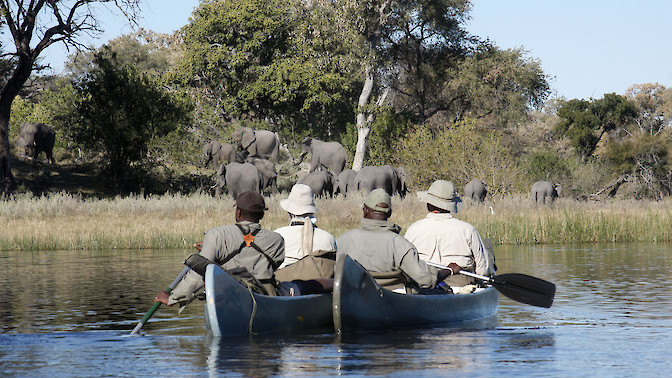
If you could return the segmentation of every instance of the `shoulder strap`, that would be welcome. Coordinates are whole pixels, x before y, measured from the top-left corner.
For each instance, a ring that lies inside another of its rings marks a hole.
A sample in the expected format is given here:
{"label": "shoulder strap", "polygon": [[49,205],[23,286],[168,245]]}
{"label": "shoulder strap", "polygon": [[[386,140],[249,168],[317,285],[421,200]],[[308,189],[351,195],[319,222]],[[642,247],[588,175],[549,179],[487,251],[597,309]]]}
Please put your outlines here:
{"label": "shoulder strap", "polygon": [[257,229],[253,230],[250,232],[246,233],[241,225],[237,224],[236,225],[239,229],[243,235],[243,241],[238,249],[226,257],[221,263],[222,266],[231,259],[241,252],[242,248],[247,247],[252,247],[266,258],[272,266],[273,270],[277,270],[280,264],[275,261],[262,250],[254,241],[256,234],[261,230]]}

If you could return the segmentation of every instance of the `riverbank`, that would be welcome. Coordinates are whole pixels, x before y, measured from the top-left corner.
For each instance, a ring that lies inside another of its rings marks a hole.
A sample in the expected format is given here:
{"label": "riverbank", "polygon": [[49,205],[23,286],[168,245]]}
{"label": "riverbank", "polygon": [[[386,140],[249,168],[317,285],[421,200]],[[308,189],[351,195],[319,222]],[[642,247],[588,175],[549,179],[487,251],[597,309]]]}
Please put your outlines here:
{"label": "riverbank", "polygon": [[[233,201],[229,196],[219,199],[206,194],[118,197],[111,199],[85,199],[79,196],[63,193],[56,193],[43,196],[24,195],[0,200],[0,250],[158,249],[191,247],[193,243],[202,239],[203,232],[212,227],[233,222]],[[483,237],[491,238],[494,245],[514,244],[592,243],[597,242],[647,242],[672,241],[672,211],[672,200],[657,201],[616,200],[604,202],[581,202],[561,198],[552,205],[536,206],[526,196],[510,196],[477,205],[466,202],[462,204],[458,217],[475,225]],[[318,213],[318,225],[336,236],[359,225],[363,196],[356,195],[349,198],[317,199]],[[424,217],[426,213],[424,204],[411,195],[404,199],[394,198],[392,220],[403,228],[402,233],[413,222]],[[287,224],[287,214],[279,207],[279,200],[287,197],[283,194],[267,197],[268,212],[262,222],[263,227],[274,229]]]}

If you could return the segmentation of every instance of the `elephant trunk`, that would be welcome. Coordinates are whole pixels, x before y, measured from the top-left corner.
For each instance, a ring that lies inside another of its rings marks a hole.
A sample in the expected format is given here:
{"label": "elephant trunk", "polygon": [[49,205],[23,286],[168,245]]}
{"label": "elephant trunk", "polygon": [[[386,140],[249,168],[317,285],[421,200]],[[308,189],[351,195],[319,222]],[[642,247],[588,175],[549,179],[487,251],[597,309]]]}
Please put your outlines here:
{"label": "elephant trunk", "polygon": [[307,154],[306,152],[302,152],[299,157],[298,161],[295,161],[294,166],[296,166],[300,164],[303,160]]}

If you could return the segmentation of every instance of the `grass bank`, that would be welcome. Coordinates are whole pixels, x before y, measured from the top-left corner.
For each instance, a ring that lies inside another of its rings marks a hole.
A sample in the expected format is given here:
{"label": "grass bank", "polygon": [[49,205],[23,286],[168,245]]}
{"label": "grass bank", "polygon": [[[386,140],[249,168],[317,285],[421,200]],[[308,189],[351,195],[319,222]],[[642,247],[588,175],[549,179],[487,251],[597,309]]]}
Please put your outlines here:
{"label": "grass bank", "polygon": [[[202,238],[203,232],[212,227],[233,222],[233,200],[228,197],[217,199],[205,194],[119,197],[111,199],[84,199],[79,196],[63,193],[36,197],[28,195],[4,198],[0,202],[0,250],[135,249],[187,248]],[[670,210],[672,200],[655,201],[618,200],[606,202],[579,202],[563,198],[548,206],[535,206],[524,196],[510,196],[477,205],[463,203],[458,217],[477,226],[483,237],[490,237],[494,244],[531,244],[653,241],[672,241],[672,214]],[[362,196],[354,196],[346,199],[317,199],[318,212],[318,225],[336,236],[360,224]],[[405,199],[394,198],[392,220],[405,230],[411,223],[425,216],[424,204],[411,195]],[[278,203],[286,195],[275,195],[267,199],[268,212],[261,224],[272,229],[286,225],[287,216]]]}

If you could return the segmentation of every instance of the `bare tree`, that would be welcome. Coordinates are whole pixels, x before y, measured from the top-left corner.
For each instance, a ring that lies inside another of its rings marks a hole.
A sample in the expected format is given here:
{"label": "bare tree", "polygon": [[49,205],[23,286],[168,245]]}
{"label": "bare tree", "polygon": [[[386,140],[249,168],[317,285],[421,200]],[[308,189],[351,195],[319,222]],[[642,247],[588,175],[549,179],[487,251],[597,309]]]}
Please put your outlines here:
{"label": "bare tree", "polygon": [[69,48],[80,49],[85,48],[80,39],[85,35],[94,35],[102,31],[99,27],[97,12],[105,11],[104,6],[116,7],[133,23],[138,13],[140,0],[18,0],[0,0],[0,10],[4,29],[8,29],[14,44],[14,51],[3,56],[11,62],[5,85],[0,91],[0,180],[14,179],[11,172],[11,161],[8,136],[11,106],[13,101],[34,70],[37,59],[46,48],[55,43],[62,42]]}

